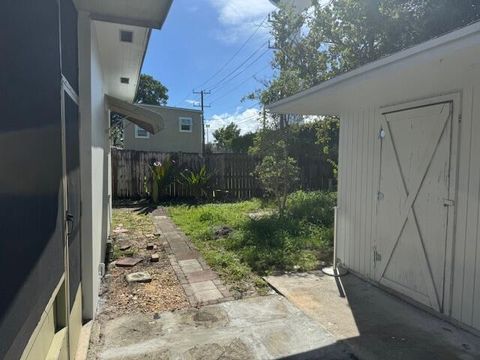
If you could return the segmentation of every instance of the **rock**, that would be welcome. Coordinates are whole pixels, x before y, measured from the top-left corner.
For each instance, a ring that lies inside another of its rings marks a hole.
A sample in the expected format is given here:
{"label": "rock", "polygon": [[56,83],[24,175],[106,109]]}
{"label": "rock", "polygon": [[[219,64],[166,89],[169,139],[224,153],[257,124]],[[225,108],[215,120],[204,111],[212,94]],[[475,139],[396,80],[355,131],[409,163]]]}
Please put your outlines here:
{"label": "rock", "polygon": [[159,262],[159,254],[155,253],[156,254],[152,254],[150,260],[152,262]]}
{"label": "rock", "polygon": [[222,226],[222,227],[216,230],[215,233],[215,238],[220,238],[227,237],[230,233],[234,232],[232,231],[234,230],[226,226]]}
{"label": "rock", "polygon": [[146,249],[149,250],[153,250],[155,246],[156,245],[152,243],[148,243]]}
{"label": "rock", "polygon": [[121,244],[119,248],[122,252],[123,251],[127,250],[131,248],[131,244],[125,243],[126,244]]}
{"label": "rock", "polygon": [[[126,276],[126,279],[128,283],[148,283],[152,281],[151,275],[149,273],[145,272],[138,272],[134,273],[128,274]],[[134,301],[136,297],[133,297]]]}
{"label": "rock", "polygon": [[117,228],[113,230],[113,233],[116,234],[123,234],[128,232],[128,230],[123,228]]}
{"label": "rock", "polygon": [[126,258],[122,258],[116,261],[116,266],[121,267],[132,267],[136,265],[143,260],[141,258],[127,257]]}
{"label": "rock", "polygon": [[145,235],[145,237],[150,239],[155,237],[154,234],[149,234]]}

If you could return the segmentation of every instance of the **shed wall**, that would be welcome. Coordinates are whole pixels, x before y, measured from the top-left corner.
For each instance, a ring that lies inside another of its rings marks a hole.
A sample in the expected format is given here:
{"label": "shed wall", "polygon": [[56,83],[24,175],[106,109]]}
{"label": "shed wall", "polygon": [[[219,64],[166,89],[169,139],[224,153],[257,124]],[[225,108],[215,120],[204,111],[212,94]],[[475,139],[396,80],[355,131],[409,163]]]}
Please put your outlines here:
{"label": "shed wall", "polygon": [[[380,143],[379,137],[380,123],[380,107],[387,104],[374,104],[342,113],[341,118],[339,162],[338,221],[338,257],[346,267],[370,279],[375,281],[373,254],[376,238],[377,214],[377,195],[379,183]],[[425,93],[417,99],[432,97],[439,93],[458,92],[461,96],[461,109],[462,117],[459,136],[457,190],[454,245],[451,302],[444,311],[454,319],[480,331],[480,234],[479,230],[480,218],[480,115],[480,78],[477,73],[472,73],[470,79],[464,79],[461,86],[440,92],[434,93]],[[398,99],[400,103],[407,100]]]}

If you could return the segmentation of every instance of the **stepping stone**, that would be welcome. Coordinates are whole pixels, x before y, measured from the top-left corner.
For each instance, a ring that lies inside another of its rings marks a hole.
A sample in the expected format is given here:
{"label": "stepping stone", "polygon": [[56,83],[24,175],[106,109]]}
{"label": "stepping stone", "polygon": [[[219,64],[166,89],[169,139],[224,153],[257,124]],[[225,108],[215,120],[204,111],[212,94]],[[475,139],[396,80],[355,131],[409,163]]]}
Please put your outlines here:
{"label": "stepping stone", "polygon": [[127,257],[126,258],[122,258],[116,261],[116,266],[121,267],[132,267],[136,265],[143,260],[141,258]]}
{"label": "stepping stone", "polygon": [[127,282],[130,283],[148,283],[152,281],[151,275],[149,273],[145,272],[137,272],[135,273],[127,274],[126,277]]}
{"label": "stepping stone", "polygon": [[201,265],[198,261],[197,259],[192,259],[188,260],[184,260],[178,261],[179,264],[185,274],[187,274],[195,272],[202,271],[203,269]]}
{"label": "stepping stone", "polygon": [[149,250],[153,250],[155,247],[156,246],[152,243],[151,243],[147,244],[147,245],[146,249]]}
{"label": "stepping stone", "polygon": [[190,273],[187,273],[186,276],[189,282],[192,283],[204,282],[206,281],[218,279],[216,273],[211,270],[204,270],[202,271],[198,271]]}
{"label": "stepping stone", "polygon": [[159,262],[159,254],[154,253],[156,254],[152,254],[150,260],[152,262]]}
{"label": "stepping stone", "polygon": [[119,249],[122,251],[123,251],[127,250],[131,248],[131,244],[124,244],[120,245]]}

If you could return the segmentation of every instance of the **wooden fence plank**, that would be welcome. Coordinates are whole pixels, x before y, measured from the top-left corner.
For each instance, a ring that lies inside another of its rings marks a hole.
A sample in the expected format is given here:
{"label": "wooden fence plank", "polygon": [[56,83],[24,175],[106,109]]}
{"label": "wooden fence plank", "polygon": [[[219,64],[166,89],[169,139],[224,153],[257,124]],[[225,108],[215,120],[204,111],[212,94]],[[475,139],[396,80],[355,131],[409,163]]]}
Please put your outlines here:
{"label": "wooden fence plank", "polygon": [[[135,199],[147,197],[147,191],[151,186],[151,175],[150,164],[156,161],[163,161],[168,157],[176,161],[176,166],[179,171],[190,170],[199,170],[204,164],[211,175],[211,184],[212,190],[228,193],[231,198],[246,199],[262,195],[263,191],[259,181],[252,175],[259,160],[248,154],[211,154],[203,155],[184,153],[171,153],[149,152],[117,149],[113,148],[112,153],[112,190],[114,199],[126,198]],[[325,162],[320,154],[316,156],[301,155],[296,159],[300,170],[300,181],[299,188],[307,190],[336,190],[331,188],[334,183],[331,166]],[[192,190],[180,182],[176,181],[169,186],[165,193],[168,197],[177,198],[187,198],[192,196]]]}

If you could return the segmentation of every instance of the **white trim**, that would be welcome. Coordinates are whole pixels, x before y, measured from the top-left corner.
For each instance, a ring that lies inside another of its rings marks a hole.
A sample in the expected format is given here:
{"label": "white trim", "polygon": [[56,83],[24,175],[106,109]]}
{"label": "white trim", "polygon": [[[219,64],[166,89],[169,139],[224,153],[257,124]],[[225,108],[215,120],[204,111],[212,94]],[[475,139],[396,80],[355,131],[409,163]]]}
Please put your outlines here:
{"label": "white trim", "polygon": [[[179,117],[179,131],[185,133],[192,133],[193,129],[193,118],[189,117]],[[183,125],[187,125],[182,123],[183,121],[184,120],[188,120],[190,123],[190,130],[183,130],[182,127]]]}
{"label": "white trim", "polygon": [[[135,138],[140,139],[149,139],[150,137],[150,133],[146,130],[142,128],[135,124],[134,125]],[[146,136],[140,135],[138,133],[139,130],[145,131],[146,132]]]}

